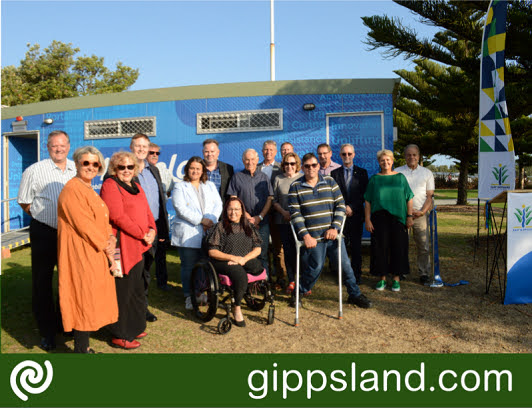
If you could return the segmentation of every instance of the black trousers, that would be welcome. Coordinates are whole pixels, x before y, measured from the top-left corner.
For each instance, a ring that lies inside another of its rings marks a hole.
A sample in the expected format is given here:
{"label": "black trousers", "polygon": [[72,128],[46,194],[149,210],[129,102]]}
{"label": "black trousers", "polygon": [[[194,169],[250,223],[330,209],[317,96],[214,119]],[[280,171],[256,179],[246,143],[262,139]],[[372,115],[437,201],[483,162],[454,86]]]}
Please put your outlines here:
{"label": "black trousers", "polygon": [[166,284],[167,286],[168,276],[166,258],[167,240],[163,241],[157,241],[157,247],[155,251],[155,265],[157,284],[160,287],[164,287]]}
{"label": "black trousers", "polygon": [[351,265],[354,272],[356,279],[360,278],[362,270],[361,242],[362,238],[363,228],[363,218],[354,214],[353,216],[346,219],[346,223],[344,227],[344,234],[347,239],[346,246],[350,251],[351,259]]}
{"label": "black trousers", "polygon": [[74,342],[74,352],[77,353],[86,353],[88,352],[89,344],[89,340],[90,332],[86,331],[81,331],[73,330]]}
{"label": "black trousers", "polygon": [[238,265],[228,265],[227,261],[211,260],[214,267],[219,274],[227,275],[231,280],[235,298],[235,305],[240,306],[248,285],[247,275],[248,273],[255,276],[261,274],[264,269],[262,263],[257,257],[248,261],[244,266]]}
{"label": "black trousers", "polygon": [[399,276],[409,274],[408,243],[408,232],[406,226],[388,212],[384,210],[371,214],[371,221],[375,230],[371,235],[371,250],[370,271],[372,275],[379,276]]}
{"label": "black trousers", "polygon": [[129,271],[128,275],[124,275],[122,278],[115,278],[119,317],[118,321],[108,326],[113,338],[124,339],[128,341],[132,341],[146,329],[146,306],[143,275],[144,263],[143,259]]}
{"label": "black trousers", "polygon": [[142,275],[144,285],[145,299],[146,309],[148,305],[148,293],[149,287],[151,280],[151,274],[150,270],[154,260],[154,256],[157,250],[158,245],[158,236],[156,236],[152,244],[152,246],[149,251],[144,252],[143,257],[143,263],[144,263]]}
{"label": "black trousers", "polygon": [[57,230],[32,218],[30,225],[31,256],[32,270],[32,309],[41,337],[53,338],[60,327],[62,327],[60,311],[58,302],[54,300],[52,282],[54,269],[57,264]]}

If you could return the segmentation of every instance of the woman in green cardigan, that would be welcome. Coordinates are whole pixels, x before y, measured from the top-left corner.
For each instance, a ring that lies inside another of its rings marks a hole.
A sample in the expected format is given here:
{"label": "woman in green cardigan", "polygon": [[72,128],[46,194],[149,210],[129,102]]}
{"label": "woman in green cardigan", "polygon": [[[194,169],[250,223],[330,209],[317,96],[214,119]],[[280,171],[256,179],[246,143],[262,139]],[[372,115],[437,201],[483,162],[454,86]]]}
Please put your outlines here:
{"label": "woman in green cardigan", "polygon": [[391,290],[395,292],[400,291],[400,276],[409,274],[408,247],[408,230],[413,224],[413,194],[404,175],[393,170],[394,153],[386,149],[378,152],[377,157],[381,171],[373,176],[369,181],[365,195],[365,222],[366,228],[371,234],[371,250],[370,273],[381,278],[375,289],[382,291],[386,286],[386,276],[390,274],[393,278]]}

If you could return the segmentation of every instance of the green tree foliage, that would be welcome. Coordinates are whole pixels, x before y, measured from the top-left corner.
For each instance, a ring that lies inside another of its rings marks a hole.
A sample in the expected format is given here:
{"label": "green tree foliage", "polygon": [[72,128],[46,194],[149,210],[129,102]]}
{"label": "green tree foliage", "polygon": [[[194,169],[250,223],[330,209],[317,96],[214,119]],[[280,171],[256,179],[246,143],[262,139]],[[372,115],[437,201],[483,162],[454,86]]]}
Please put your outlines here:
{"label": "green tree foliage", "polygon": [[3,67],[1,72],[2,90],[2,104],[10,106],[93,94],[111,93],[124,91],[134,84],[138,77],[139,73],[138,69],[133,69],[118,62],[114,71],[107,68],[104,64],[104,58],[93,55],[89,57],[85,56],[76,57],[80,50],[73,47],[71,43],[67,44],[54,40],[48,47],[42,50],[39,44],[29,45],[25,56],[18,67],[12,66]]}
{"label": "green tree foliage", "polygon": [[[380,49],[386,57],[402,56],[413,61],[416,65],[414,71],[401,70],[395,71],[403,80],[396,105],[395,122],[399,130],[399,141],[396,146],[400,149],[410,142],[418,144],[426,156],[438,153],[451,156],[459,161],[460,175],[458,185],[458,204],[465,204],[467,200],[467,172],[476,165],[478,150],[478,109],[481,43],[484,20],[489,2],[482,1],[393,1],[417,14],[422,23],[440,28],[432,39],[419,38],[415,30],[405,26],[396,18],[385,16],[362,17],[364,24],[370,28],[366,41],[371,50]],[[531,101],[531,48],[529,31],[531,14],[530,6],[520,1],[509,4],[506,55],[508,61],[505,82],[510,118],[514,120],[530,113]],[[514,135],[514,144],[518,155],[521,147],[527,144],[521,134],[525,135],[528,130],[526,126]]]}

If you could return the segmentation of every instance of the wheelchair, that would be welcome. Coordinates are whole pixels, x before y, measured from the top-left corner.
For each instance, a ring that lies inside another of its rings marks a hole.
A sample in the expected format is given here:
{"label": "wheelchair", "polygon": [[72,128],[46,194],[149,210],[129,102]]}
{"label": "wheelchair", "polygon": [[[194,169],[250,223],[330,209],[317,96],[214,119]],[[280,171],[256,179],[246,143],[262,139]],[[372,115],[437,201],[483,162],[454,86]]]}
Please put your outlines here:
{"label": "wheelchair", "polygon": [[[210,321],[214,318],[219,307],[225,311],[225,316],[220,319],[217,328],[220,334],[226,334],[232,329],[231,315],[231,311],[234,304],[234,294],[229,277],[225,275],[218,274],[211,262],[205,259],[197,263],[193,268],[191,275],[191,300],[195,316],[201,321],[206,323]],[[260,275],[256,276],[248,274],[248,286],[243,299],[249,309],[256,311],[263,310],[267,302],[270,304],[268,309],[267,324],[270,325],[274,323],[275,311],[274,299],[269,282],[267,280],[266,269]]]}

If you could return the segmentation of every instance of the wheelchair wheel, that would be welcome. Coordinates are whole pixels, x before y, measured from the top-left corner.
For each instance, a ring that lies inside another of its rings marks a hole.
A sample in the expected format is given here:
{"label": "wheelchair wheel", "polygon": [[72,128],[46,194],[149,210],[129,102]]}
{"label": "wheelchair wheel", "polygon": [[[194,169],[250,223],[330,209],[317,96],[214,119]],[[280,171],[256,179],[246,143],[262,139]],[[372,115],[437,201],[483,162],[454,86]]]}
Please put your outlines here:
{"label": "wheelchair wheel", "polygon": [[218,332],[222,335],[226,334],[231,330],[232,326],[232,324],[229,318],[228,317],[224,317],[219,321],[218,326]]}
{"label": "wheelchair wheel", "polygon": [[194,266],[191,275],[190,289],[192,294],[191,299],[194,312],[197,318],[204,322],[208,322],[215,316],[218,306],[218,282],[216,274],[212,266],[209,262],[200,262]]}
{"label": "wheelchair wheel", "polygon": [[274,323],[275,311],[275,306],[271,305],[270,306],[268,311],[268,315],[267,324],[270,325]]}
{"label": "wheelchair wheel", "polygon": [[244,297],[245,302],[250,309],[254,311],[259,311],[263,309],[265,305],[268,291],[267,284],[261,281],[259,282],[254,282],[248,285],[248,289]]}

